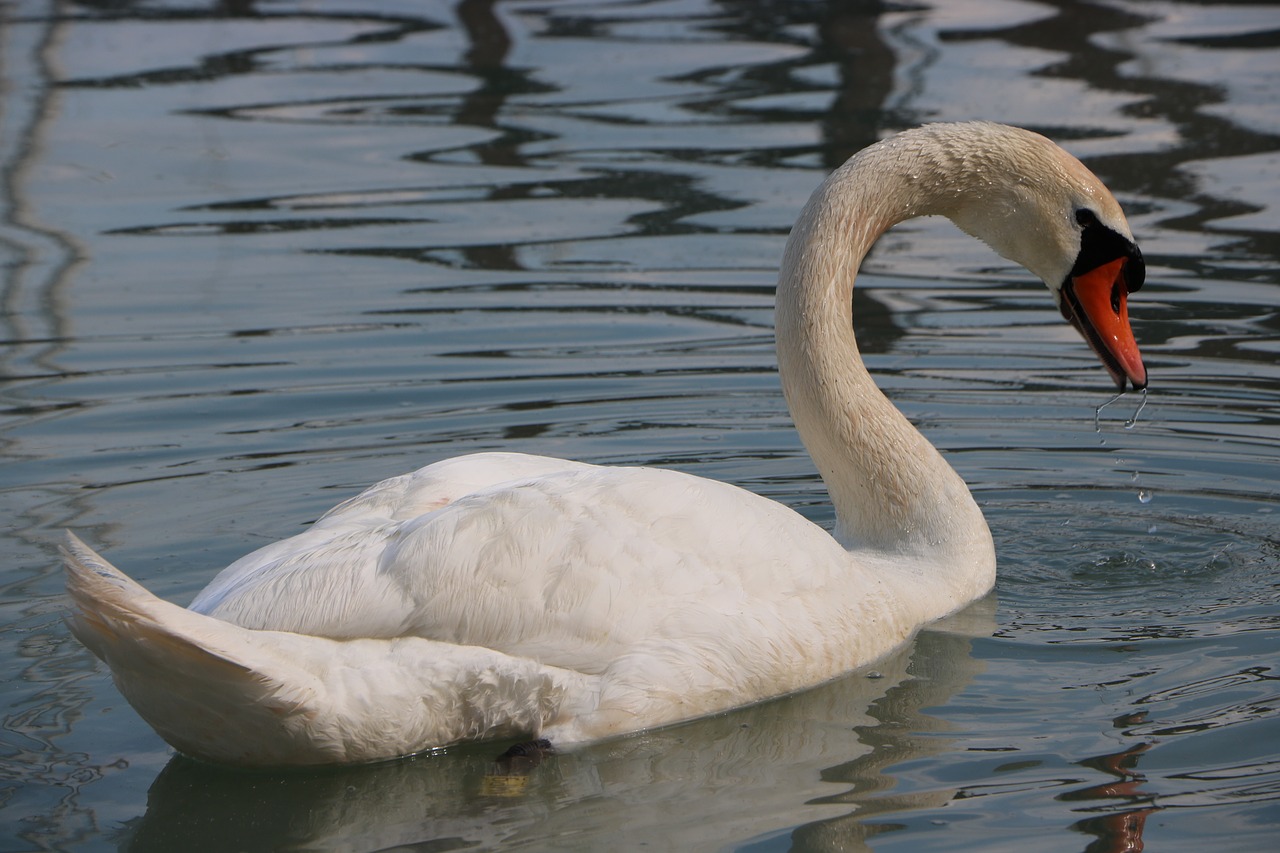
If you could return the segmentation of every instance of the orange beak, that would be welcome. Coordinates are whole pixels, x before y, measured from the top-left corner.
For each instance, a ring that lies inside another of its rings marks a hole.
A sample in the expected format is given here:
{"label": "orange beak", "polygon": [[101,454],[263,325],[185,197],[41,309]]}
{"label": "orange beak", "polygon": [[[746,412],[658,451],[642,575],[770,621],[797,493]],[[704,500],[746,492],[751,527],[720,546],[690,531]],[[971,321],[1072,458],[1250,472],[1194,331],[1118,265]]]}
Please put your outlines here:
{"label": "orange beak", "polygon": [[1061,290],[1060,306],[1063,314],[1077,329],[1094,350],[1122,392],[1127,379],[1136,391],[1147,386],[1147,373],[1128,320],[1127,305],[1128,290],[1124,275],[1127,258],[1122,257],[1103,264],[1085,273],[1069,276]]}

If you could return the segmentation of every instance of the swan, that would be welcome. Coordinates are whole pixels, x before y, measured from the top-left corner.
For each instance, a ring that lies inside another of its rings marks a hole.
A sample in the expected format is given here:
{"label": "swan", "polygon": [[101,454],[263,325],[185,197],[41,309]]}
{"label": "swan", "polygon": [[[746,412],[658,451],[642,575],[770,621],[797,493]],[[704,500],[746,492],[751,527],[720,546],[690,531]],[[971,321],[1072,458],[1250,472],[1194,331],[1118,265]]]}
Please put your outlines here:
{"label": "swan", "polygon": [[482,453],[451,459],[378,483],[328,512],[304,532],[256,551],[226,567],[185,609],[157,598],[69,533],[65,549],[73,635],[108,665],[118,689],[160,736],[182,753],[215,763],[260,767],[368,762],[479,739],[545,739],[559,748],[707,715],[811,687],[886,656],[924,625],[984,595],[995,583],[995,547],[981,512],[958,474],[877,388],[860,358],[853,330],[852,291],[858,266],[880,233],[910,217],[939,214],[1044,280],[1062,312],[1090,344],[1120,390],[1145,388],[1148,376],[1129,324],[1126,298],[1144,282],[1143,259],[1116,199],[1086,167],[1042,135],[990,122],[925,125],[882,140],[858,153],[825,180],[804,207],[784,249],[776,300],[777,357],[781,382],[796,427],[829,492],[837,520],[831,533],[782,505],[733,486],[670,470],[596,465],[515,453]]}

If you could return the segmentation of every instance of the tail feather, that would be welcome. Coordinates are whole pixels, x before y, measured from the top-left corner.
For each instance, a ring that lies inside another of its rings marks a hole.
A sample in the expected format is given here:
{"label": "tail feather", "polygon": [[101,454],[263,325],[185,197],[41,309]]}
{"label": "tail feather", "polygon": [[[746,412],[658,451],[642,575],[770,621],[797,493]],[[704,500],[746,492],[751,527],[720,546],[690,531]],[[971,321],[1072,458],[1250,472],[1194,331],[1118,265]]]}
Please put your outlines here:
{"label": "tail feather", "polygon": [[190,755],[223,763],[246,764],[293,764],[300,752],[315,753],[309,763],[341,761],[345,758],[340,739],[327,744],[305,720],[316,713],[315,702],[324,691],[312,672],[280,659],[281,655],[263,647],[262,634],[197,614],[154,596],[70,533],[65,548],[67,588],[75,608],[66,621],[75,637],[110,667],[115,684],[143,718],[172,745]]}
{"label": "tail feather", "polygon": [[214,762],[247,766],[315,765],[384,759],[473,738],[537,736],[545,725],[570,713],[567,696],[590,699],[597,691],[587,676],[486,649],[459,646],[416,637],[341,641],[291,633],[248,629],[185,609],[152,595],[70,533],[64,548],[68,589],[74,608],[67,621],[73,635],[110,667],[114,681],[129,703],[164,739],[183,753]]}
{"label": "tail feather", "polygon": [[249,668],[229,654],[219,654],[208,646],[194,645],[170,623],[182,615],[194,615],[153,595],[103,558],[71,533],[67,533],[67,542],[62,551],[67,567],[67,590],[75,606],[67,621],[74,636],[97,656],[114,667],[118,659],[123,666],[140,654],[145,659],[173,661],[177,665],[186,657],[190,663],[225,668],[227,676],[234,677],[250,672]]}

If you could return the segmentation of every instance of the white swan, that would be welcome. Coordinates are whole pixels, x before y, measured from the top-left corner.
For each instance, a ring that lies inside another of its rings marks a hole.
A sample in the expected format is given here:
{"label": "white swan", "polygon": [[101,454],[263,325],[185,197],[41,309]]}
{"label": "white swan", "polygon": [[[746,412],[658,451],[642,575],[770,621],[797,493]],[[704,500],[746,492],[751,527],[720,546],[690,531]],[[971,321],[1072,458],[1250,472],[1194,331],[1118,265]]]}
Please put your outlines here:
{"label": "white swan", "polygon": [[302,534],[260,549],[226,568],[185,610],[150,594],[72,536],[67,550],[72,632],[110,667],[121,692],[165,740],[184,753],[215,762],[261,766],[370,761],[471,739],[539,736],[561,745],[598,739],[716,712],[816,685],[884,655],[921,626],[983,595],[994,583],[995,559],[988,527],[962,480],[881,393],[863,367],[852,330],[852,289],[858,265],[879,234],[905,218],[939,213],[1042,278],[1120,386],[1145,387],[1147,375],[1127,321],[1126,296],[1143,282],[1143,261],[1116,200],[1084,166],[1039,134],[988,123],[927,125],[869,147],[832,174],[808,201],[786,247],[777,295],[777,348],[782,384],[798,430],[828,488],[838,520],[834,536],[781,505],[734,487],[663,469],[601,467],[541,457],[490,453],[451,459],[378,484],[335,508]]}

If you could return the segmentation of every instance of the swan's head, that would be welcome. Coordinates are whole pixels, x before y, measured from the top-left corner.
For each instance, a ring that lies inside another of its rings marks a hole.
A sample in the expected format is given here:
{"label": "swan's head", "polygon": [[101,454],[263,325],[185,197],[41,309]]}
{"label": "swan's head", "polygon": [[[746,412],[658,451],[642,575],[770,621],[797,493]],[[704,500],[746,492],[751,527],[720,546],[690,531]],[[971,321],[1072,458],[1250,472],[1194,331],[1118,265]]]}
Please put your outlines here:
{"label": "swan's head", "polygon": [[1128,381],[1136,390],[1147,387],[1147,374],[1128,320],[1127,297],[1144,284],[1145,264],[1117,200],[1088,168],[1045,137],[1023,130],[997,125],[970,125],[966,172],[977,177],[947,213],[962,229],[988,243],[1004,257],[1016,261],[1041,278],[1052,292],[1064,317],[1073,324],[1097,354],[1121,391]]}

